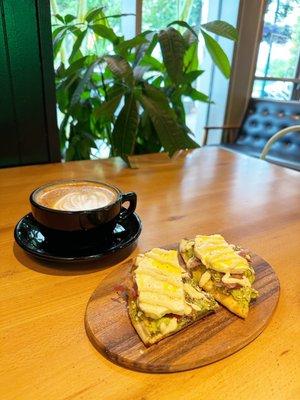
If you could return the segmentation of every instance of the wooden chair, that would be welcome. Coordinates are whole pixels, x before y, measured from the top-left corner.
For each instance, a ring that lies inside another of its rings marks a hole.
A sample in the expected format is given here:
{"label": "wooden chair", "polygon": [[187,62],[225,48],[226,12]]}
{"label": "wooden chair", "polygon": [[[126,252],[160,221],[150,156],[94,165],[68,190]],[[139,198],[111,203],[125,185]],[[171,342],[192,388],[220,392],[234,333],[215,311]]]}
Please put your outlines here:
{"label": "wooden chair", "polygon": [[[259,158],[267,145],[271,141],[267,149],[268,157],[268,161],[293,169],[300,170],[300,135],[294,135],[293,132],[299,130],[294,128],[300,119],[300,103],[296,101],[283,102],[274,100],[251,98],[244,118],[241,126],[204,127],[204,145],[206,145],[209,133],[213,130],[218,129],[222,129],[222,136],[220,146],[230,150],[240,152],[248,155]],[[274,134],[276,138],[273,140]]]}

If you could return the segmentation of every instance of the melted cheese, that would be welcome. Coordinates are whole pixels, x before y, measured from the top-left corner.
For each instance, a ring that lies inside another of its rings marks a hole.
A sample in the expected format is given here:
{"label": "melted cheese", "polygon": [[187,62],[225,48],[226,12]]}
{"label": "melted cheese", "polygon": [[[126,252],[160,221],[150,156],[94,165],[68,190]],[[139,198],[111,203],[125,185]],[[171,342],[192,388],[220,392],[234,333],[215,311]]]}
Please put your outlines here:
{"label": "melted cheese", "polygon": [[[154,319],[158,319],[166,314],[171,313],[179,315],[185,315],[186,307],[182,277],[183,270],[178,263],[175,262],[174,252],[176,253],[176,261],[177,259],[177,252],[172,250],[170,256],[166,253],[166,249],[163,253],[162,262],[155,259],[158,254],[157,248],[154,252],[155,258],[149,257],[147,252],[144,256],[139,256],[136,261],[137,267],[134,272],[139,294],[138,299],[139,308],[145,313],[145,315]],[[171,261],[169,263],[163,260]]]}
{"label": "melted cheese", "polygon": [[145,256],[152,259],[156,261],[162,266],[164,266],[170,269],[170,267],[174,267],[173,272],[176,272],[181,273],[185,270],[181,267],[178,261],[178,252],[175,250],[168,250],[157,248],[153,248],[152,250],[146,253],[145,252]]}
{"label": "melted cheese", "polygon": [[196,236],[194,250],[196,257],[200,259],[203,264],[208,268],[219,272],[226,273],[242,273],[250,269],[249,265],[246,259],[238,255],[234,250],[225,240],[221,235],[215,234],[217,235],[204,236],[206,235],[200,235]]}
{"label": "melted cheese", "polygon": [[236,283],[242,286],[247,287],[251,287],[251,284],[249,280],[246,276],[243,276],[242,279],[241,279],[230,277],[230,274],[228,273],[226,273],[222,278],[223,283],[228,284],[234,284]]}
{"label": "melted cheese", "polygon": [[158,319],[162,317],[169,312],[168,309],[168,308],[161,306],[147,303],[141,302],[140,304],[139,302],[139,307],[145,314],[147,316],[154,319]]}
{"label": "melted cheese", "polygon": [[204,299],[206,298],[203,292],[200,292],[197,290],[191,285],[187,283],[184,284],[184,289],[187,294],[193,299]]}
{"label": "melted cheese", "polygon": [[199,284],[200,287],[204,287],[206,283],[210,280],[211,276],[211,274],[207,271],[205,271],[203,275],[202,275],[200,279]]}

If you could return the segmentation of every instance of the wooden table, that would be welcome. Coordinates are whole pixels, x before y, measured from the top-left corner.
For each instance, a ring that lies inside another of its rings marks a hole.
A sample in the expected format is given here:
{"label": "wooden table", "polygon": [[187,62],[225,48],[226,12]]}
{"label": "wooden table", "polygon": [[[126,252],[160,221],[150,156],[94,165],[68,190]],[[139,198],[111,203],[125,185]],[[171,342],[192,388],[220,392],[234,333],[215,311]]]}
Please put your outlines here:
{"label": "wooden table", "polygon": [[[0,346],[0,398],[4,400],[48,400],[93,399],[98,400],[203,399],[207,400],[250,399],[300,399],[299,328],[300,173],[216,148],[207,147],[180,156],[170,162],[164,154],[135,157],[134,162],[140,169],[127,169],[121,160],[71,162],[66,164],[41,165],[0,170],[0,207],[1,219],[0,252],[1,256],[0,271],[1,295],[0,310],[1,341]],[[81,270],[42,263],[30,258],[13,242],[13,226],[29,209],[28,196],[35,187],[50,180],[74,177],[105,180],[119,186],[124,190],[135,190],[139,196],[138,212],[143,222],[143,229],[136,252],[152,247],[175,242],[184,236],[191,236],[196,234],[221,232],[231,241],[248,247],[268,261],[274,268],[281,283],[281,295],[277,309],[269,326],[255,341],[237,353],[216,363],[191,371],[164,375],[139,373],[114,365],[96,351],[86,336],[83,322],[85,307],[90,295],[101,279],[119,266],[99,270],[96,265],[83,265]]]}

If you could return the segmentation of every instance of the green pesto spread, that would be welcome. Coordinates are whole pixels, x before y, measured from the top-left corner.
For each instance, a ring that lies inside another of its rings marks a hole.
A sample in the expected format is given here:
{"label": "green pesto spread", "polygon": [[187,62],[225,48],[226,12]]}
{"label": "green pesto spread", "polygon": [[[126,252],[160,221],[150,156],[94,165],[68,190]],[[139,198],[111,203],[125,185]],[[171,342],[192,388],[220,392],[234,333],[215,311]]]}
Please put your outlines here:
{"label": "green pesto spread", "polygon": [[243,288],[235,289],[231,290],[231,294],[236,301],[238,301],[239,304],[243,306],[247,306],[251,300],[257,298],[258,296],[258,292],[254,289],[250,287],[241,287]]}

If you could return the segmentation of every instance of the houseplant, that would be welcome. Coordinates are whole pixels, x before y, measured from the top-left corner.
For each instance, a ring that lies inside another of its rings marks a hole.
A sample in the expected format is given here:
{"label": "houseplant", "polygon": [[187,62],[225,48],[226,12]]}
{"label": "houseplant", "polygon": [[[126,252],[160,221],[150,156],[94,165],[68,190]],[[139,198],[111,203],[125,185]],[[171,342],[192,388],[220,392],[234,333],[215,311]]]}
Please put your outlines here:
{"label": "houseplant", "polygon": [[[110,18],[119,18],[120,15],[106,16],[102,7],[89,11],[79,22],[74,15],[55,15],[58,22],[53,33],[53,42],[56,70],[56,86],[58,107],[63,116],[59,129],[62,153],[66,160],[91,158],[91,148],[98,148],[98,143],[104,143],[109,147],[111,156],[121,156],[127,163],[129,155],[136,153],[146,153],[164,150],[171,156],[178,150],[198,147],[186,125],[183,95],[195,101],[209,101],[207,96],[195,89],[193,83],[204,72],[199,68],[198,51],[198,33],[184,21],[174,21],[165,29],[158,31],[146,31],[129,40],[116,34],[109,24]],[[232,40],[237,39],[237,33],[234,27],[223,21],[214,21],[201,26],[200,32],[213,61],[227,79],[230,74],[230,65],[226,55],[220,46],[208,32],[212,32]],[[67,54],[61,54],[61,48],[68,39],[69,48]],[[87,46],[92,40],[94,46]]]}

